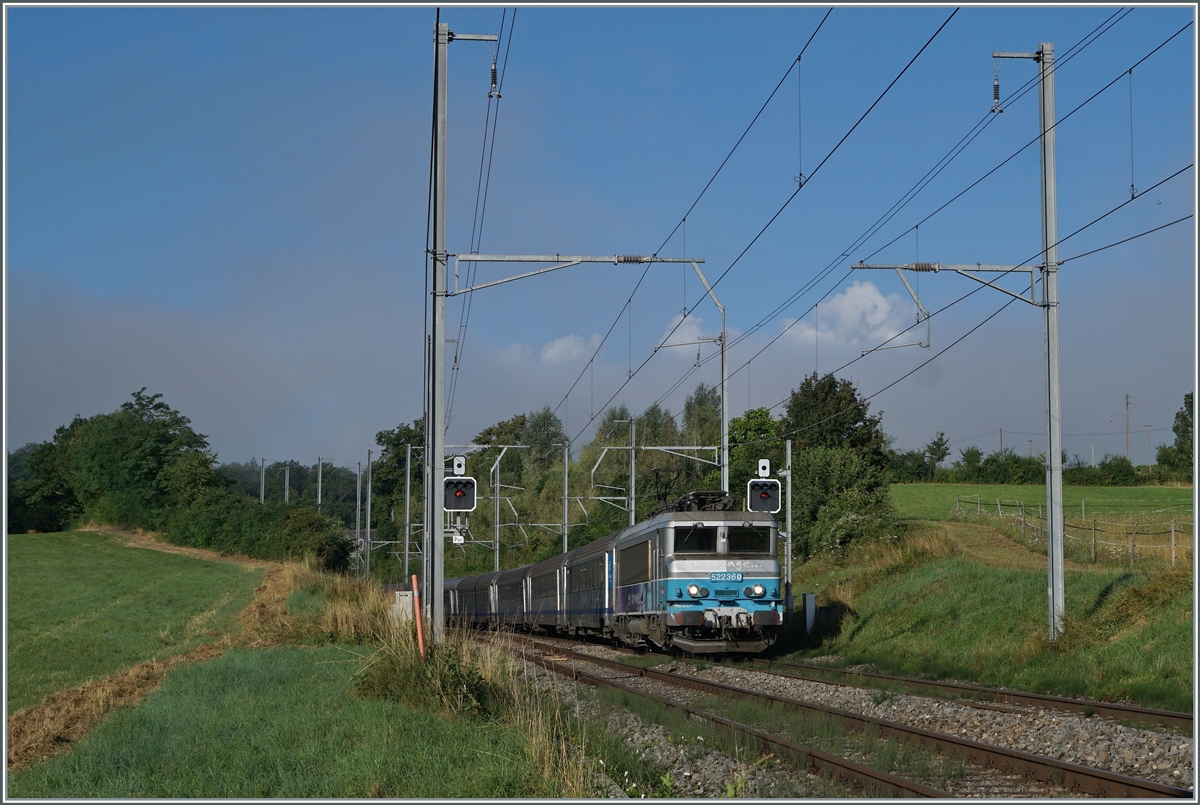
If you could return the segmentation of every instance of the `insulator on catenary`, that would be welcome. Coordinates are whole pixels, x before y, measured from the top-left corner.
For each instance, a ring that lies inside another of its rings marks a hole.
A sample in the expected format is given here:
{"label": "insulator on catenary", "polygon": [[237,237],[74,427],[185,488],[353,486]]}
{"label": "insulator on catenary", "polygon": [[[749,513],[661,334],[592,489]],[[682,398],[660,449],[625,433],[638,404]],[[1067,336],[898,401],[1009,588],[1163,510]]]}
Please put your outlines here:
{"label": "insulator on catenary", "polygon": [[634,255],[620,255],[616,258],[618,263],[641,263],[648,262],[650,258]]}
{"label": "insulator on catenary", "polygon": [[932,272],[938,271],[940,264],[929,262],[916,262],[912,264],[911,270],[915,271]]}

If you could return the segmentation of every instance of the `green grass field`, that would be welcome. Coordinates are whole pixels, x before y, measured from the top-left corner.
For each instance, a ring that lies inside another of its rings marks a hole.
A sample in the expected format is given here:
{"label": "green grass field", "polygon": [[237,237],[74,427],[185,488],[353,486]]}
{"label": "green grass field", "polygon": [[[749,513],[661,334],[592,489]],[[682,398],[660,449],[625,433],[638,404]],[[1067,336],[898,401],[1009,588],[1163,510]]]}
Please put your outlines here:
{"label": "green grass field", "polygon": [[[1087,517],[1146,515],[1146,521],[1164,521],[1172,518],[1191,519],[1193,510],[1193,492],[1192,488],[1147,486],[1127,487],[1065,486],[1063,492],[1064,513],[1067,518],[1079,518],[1086,509]],[[990,502],[994,513],[996,500],[1022,500],[1029,510],[1045,504],[1045,485],[991,485],[924,483],[891,485],[891,494],[900,519],[944,520],[952,516],[957,496],[967,497],[981,494],[985,506]],[[975,505],[965,502],[959,504],[965,507]]]}
{"label": "green grass field", "polygon": [[794,581],[796,591],[816,591],[822,601],[841,601],[849,610],[840,628],[796,657],[838,654],[849,664],[869,662],[894,673],[958,679],[1037,692],[1135,701],[1148,706],[1191,711],[1193,691],[1193,586],[1190,566],[1151,563],[1130,569],[1088,565],[1069,567],[1065,577],[1065,636],[1049,644],[1045,559],[1002,536],[995,527],[968,523],[928,524],[916,527],[928,539],[944,538],[951,547],[941,554],[882,560],[868,548],[848,562],[824,558],[799,567]]}
{"label": "green grass field", "polygon": [[7,536],[8,712],[38,703],[45,695],[120,673],[139,663],[184,653],[236,627],[236,613],[248,605],[261,578],[261,571],[250,572],[241,566],[126,546],[110,535],[90,532],[66,532]]}
{"label": "green grass field", "polygon": [[346,649],[286,647],[262,651],[232,649],[215,661],[176,668],[139,707],[116,712],[68,753],[9,776],[8,795],[23,798],[223,798],[246,797],[323,798],[463,798],[553,796],[534,779],[521,737],[499,724],[448,718],[385,701],[362,699],[351,694],[351,676],[361,660]]}

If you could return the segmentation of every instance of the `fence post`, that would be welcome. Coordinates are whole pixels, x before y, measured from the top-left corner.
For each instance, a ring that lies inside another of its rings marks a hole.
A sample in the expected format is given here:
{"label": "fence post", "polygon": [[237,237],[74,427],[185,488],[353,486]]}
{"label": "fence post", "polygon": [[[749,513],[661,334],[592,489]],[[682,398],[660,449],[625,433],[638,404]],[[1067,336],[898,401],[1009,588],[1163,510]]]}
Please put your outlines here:
{"label": "fence post", "polygon": [[1174,566],[1176,562],[1176,529],[1175,520],[1171,519],[1171,558],[1172,566]]}
{"label": "fence post", "polygon": [[1092,563],[1096,564],[1096,521],[1094,517],[1092,520],[1092,534],[1091,553]]}
{"label": "fence post", "polygon": [[1042,507],[1042,503],[1040,502],[1039,501],[1038,508],[1038,516],[1039,522],[1043,521]]}
{"label": "fence post", "polygon": [[1086,499],[1081,497],[1081,519],[1086,520]]}
{"label": "fence post", "polygon": [[1021,520],[1021,526],[1022,540],[1026,539],[1025,538],[1026,526],[1024,509],[1023,502],[1020,502],[1018,508]]}
{"label": "fence post", "polygon": [[960,498],[962,497],[956,494],[956,499],[955,510],[956,516],[960,511]]}
{"label": "fence post", "polygon": [[982,497],[980,492],[977,495],[977,518],[981,518],[981,501]]}
{"label": "fence post", "polygon": [[1130,563],[1130,567],[1133,567],[1135,552],[1137,523],[1135,522],[1132,527],[1131,538]]}
{"label": "fence post", "polygon": [[997,512],[998,518],[1003,525],[1003,518],[1001,504],[1001,500],[997,498]]}

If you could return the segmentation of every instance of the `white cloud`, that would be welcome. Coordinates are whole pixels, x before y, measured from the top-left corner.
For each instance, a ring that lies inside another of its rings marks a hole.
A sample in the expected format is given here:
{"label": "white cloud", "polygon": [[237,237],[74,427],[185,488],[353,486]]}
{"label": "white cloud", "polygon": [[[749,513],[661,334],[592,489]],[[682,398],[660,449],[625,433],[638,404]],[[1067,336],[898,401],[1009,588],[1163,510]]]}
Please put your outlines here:
{"label": "white cloud", "polygon": [[541,348],[540,359],[542,363],[551,364],[571,361],[589,356],[596,350],[600,343],[600,334],[594,334],[586,340],[581,336],[572,334],[547,343]]}
{"label": "white cloud", "polygon": [[811,313],[802,320],[789,319],[785,321],[785,327],[789,327],[788,336],[794,343],[812,345],[817,329],[822,343],[873,347],[902,331],[908,324],[905,320],[904,299],[898,294],[883,295],[870,281],[855,281],[848,288],[821,304],[815,317]]}

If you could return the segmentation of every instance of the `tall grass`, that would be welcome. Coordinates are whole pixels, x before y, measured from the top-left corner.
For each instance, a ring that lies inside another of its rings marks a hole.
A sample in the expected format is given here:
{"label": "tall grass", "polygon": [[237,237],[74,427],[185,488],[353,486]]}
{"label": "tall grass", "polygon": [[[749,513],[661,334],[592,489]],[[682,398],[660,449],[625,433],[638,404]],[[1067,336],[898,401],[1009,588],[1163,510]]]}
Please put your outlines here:
{"label": "tall grass", "polygon": [[357,671],[354,688],[360,695],[400,702],[411,707],[433,708],[448,716],[509,725],[521,736],[545,795],[571,798],[587,795],[588,764],[557,698],[535,695],[514,664],[512,643],[500,638],[483,642],[465,630],[446,630],[444,642],[427,644],[424,660],[420,655],[414,622],[386,619],[375,634],[374,650]]}

